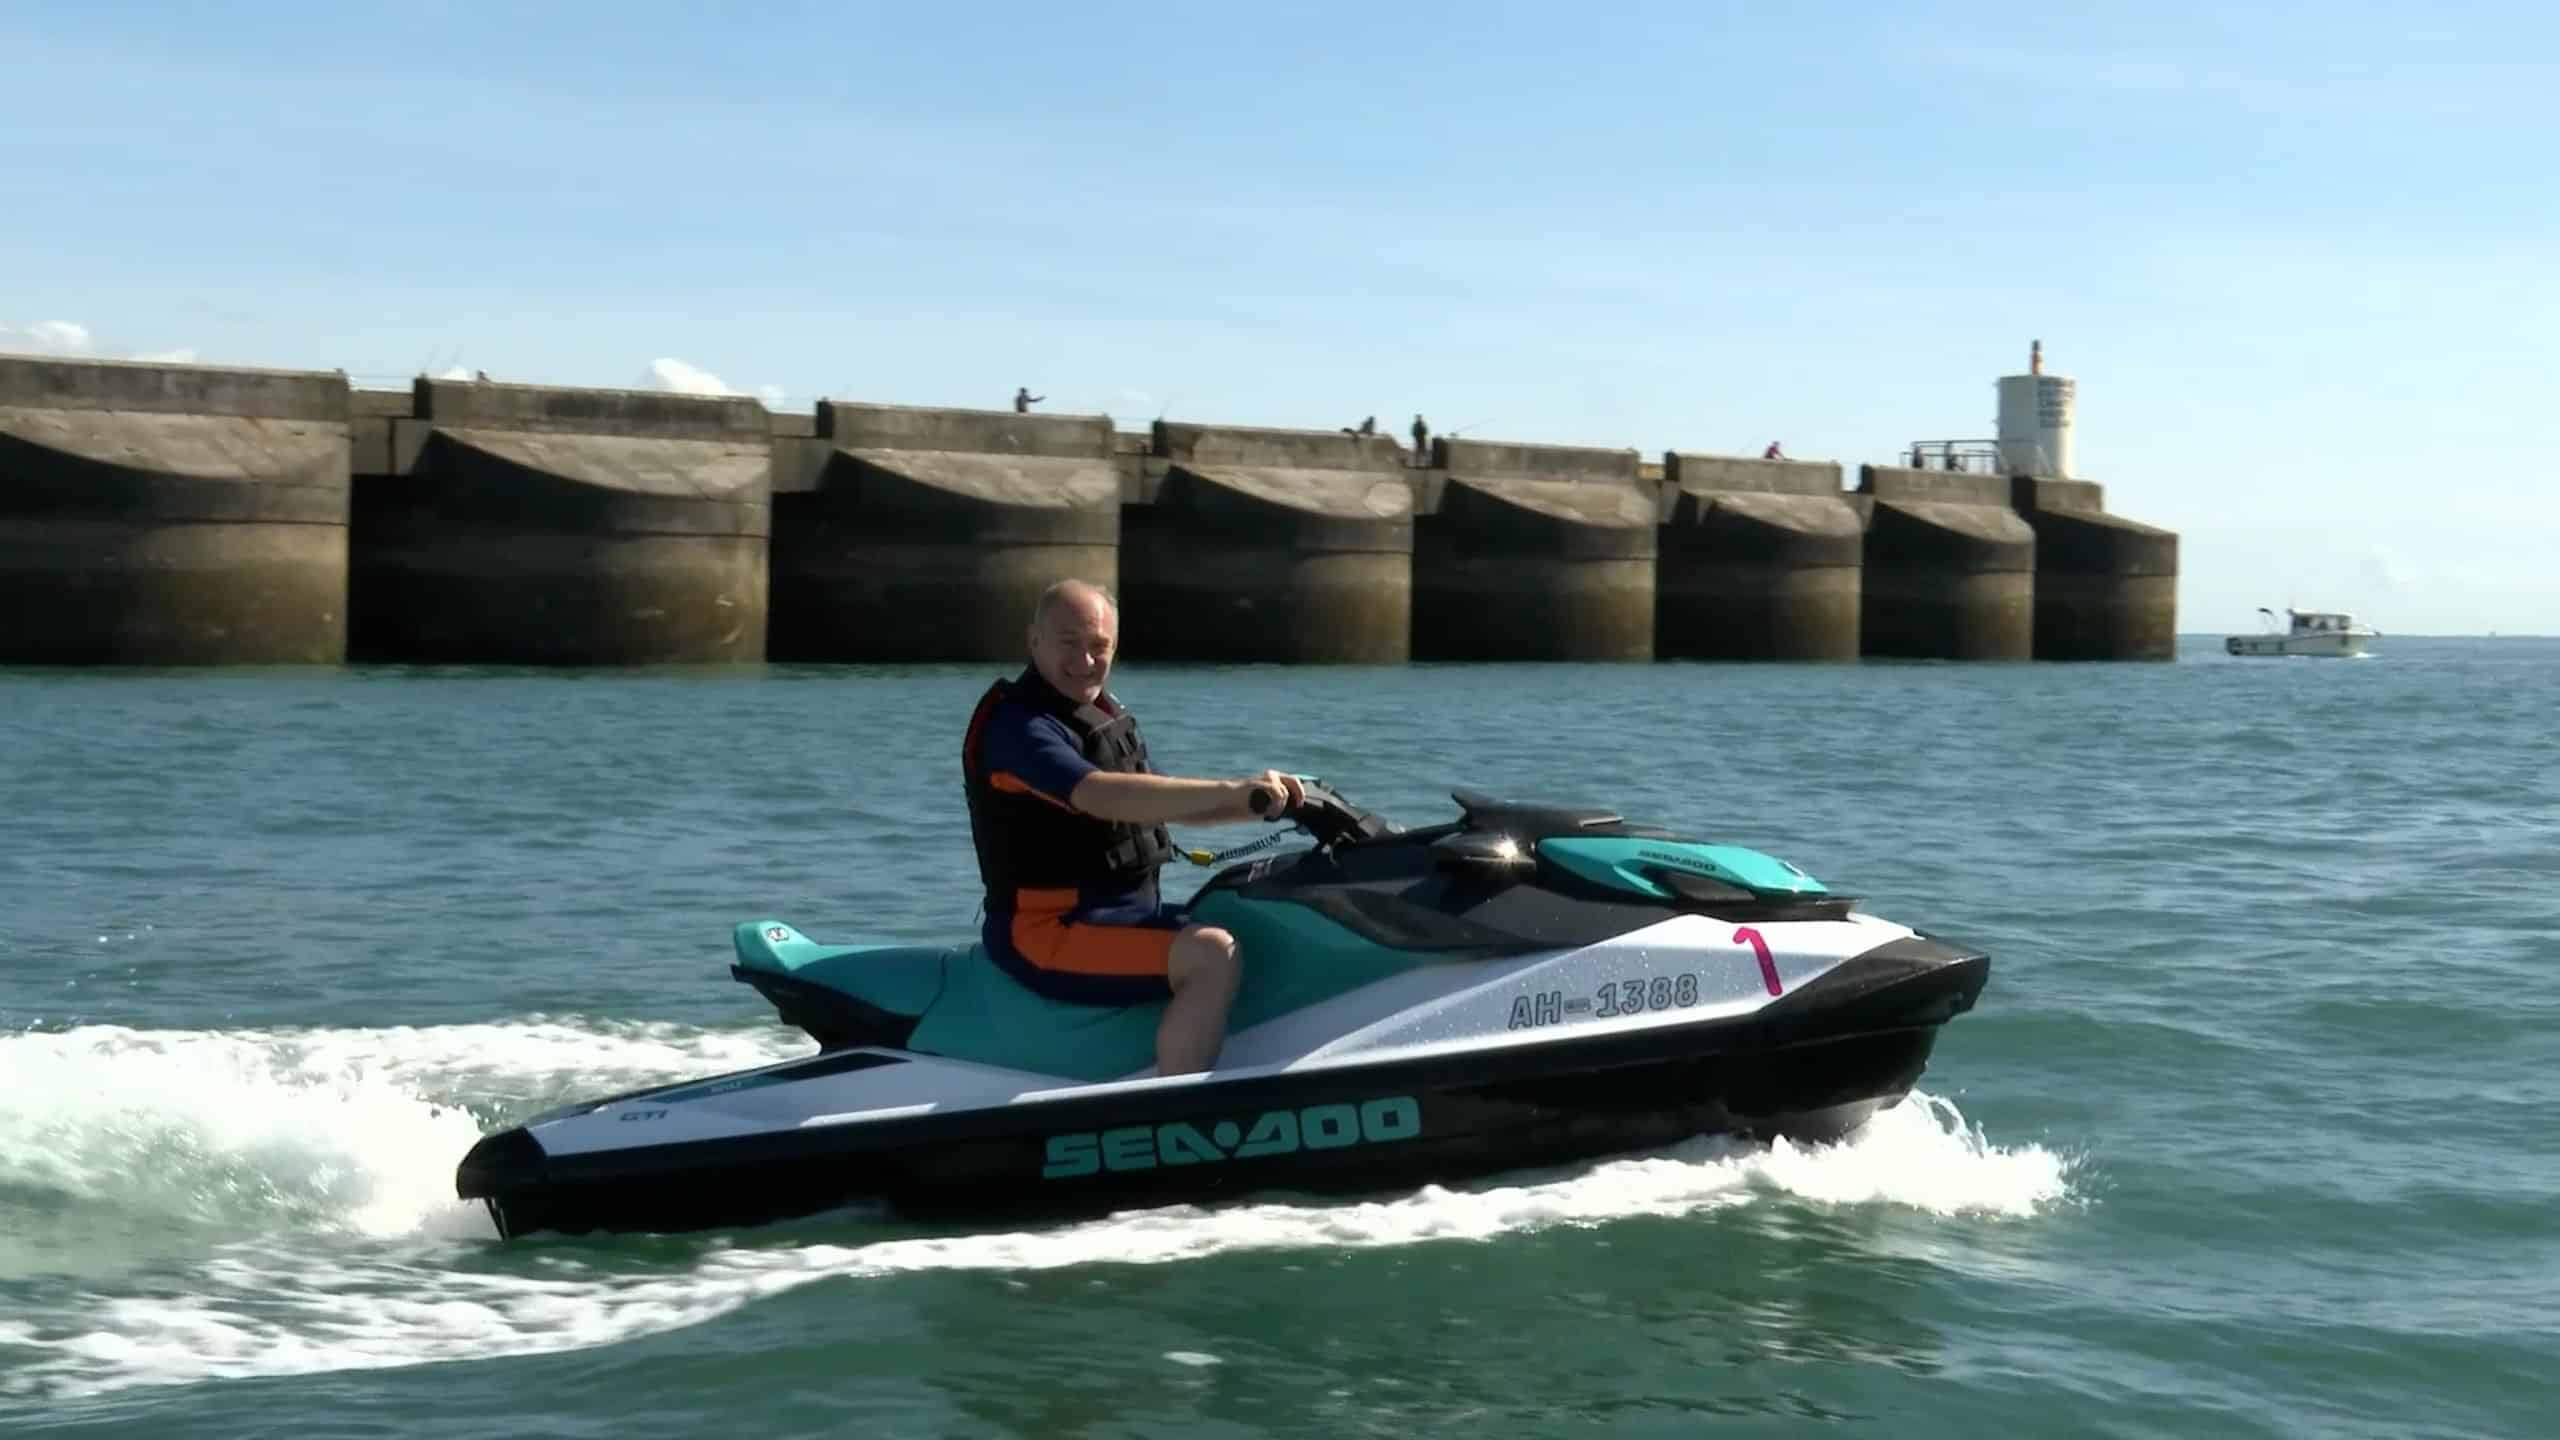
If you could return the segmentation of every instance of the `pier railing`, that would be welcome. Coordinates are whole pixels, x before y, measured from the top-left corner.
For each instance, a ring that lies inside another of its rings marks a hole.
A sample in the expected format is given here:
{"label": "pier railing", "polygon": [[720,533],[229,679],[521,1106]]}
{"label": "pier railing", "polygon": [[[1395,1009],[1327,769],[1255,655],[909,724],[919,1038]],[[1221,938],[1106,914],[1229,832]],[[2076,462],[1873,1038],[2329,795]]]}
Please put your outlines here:
{"label": "pier railing", "polygon": [[2002,473],[1997,442],[1992,440],[1933,440],[1913,442],[1903,454],[1903,463],[1915,469],[1991,474]]}

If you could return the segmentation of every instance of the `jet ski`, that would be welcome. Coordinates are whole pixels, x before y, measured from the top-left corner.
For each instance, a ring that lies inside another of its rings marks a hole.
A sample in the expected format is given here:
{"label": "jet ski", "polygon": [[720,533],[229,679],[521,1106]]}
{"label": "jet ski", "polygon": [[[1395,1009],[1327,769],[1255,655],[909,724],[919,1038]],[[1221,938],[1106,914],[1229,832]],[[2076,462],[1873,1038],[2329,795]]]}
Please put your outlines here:
{"label": "jet ski", "polygon": [[1367,1194],[1653,1148],[1705,1133],[1832,1141],[1903,1096],[1922,1073],[1941,1025],[1973,1006],[1989,974],[1987,955],[1869,914],[1794,865],[1745,847],[1684,839],[1605,809],[1509,802],[1459,790],[1456,820],[1403,830],[1311,779],[1283,834],[1313,843],[1224,865],[1194,896],[1189,914],[1238,937],[1245,970],[1216,1067],[1202,1074],[1156,1076],[1152,1050],[1162,1002],[1115,1008],[1055,1003],[1022,988],[976,947],[823,944],[779,919],[737,925],[733,974],[818,1043],[814,1055],[573,1104],[484,1137],[459,1164],[458,1194],[483,1201],[504,1238],[542,1231],[681,1231],[755,1224],[865,1204],[924,1219],[1054,1218],[1268,1192]]}

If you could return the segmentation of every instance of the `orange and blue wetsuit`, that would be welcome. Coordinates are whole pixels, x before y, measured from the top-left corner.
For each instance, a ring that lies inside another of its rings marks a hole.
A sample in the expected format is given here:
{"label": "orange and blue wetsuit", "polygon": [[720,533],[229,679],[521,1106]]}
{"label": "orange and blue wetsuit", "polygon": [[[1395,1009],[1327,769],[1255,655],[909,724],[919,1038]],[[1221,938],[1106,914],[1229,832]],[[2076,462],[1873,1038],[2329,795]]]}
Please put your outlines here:
{"label": "orange and blue wetsuit", "polygon": [[1094,772],[1147,773],[1151,767],[1135,719],[1107,693],[1090,705],[1075,703],[1030,670],[990,688],[973,714],[963,749],[963,768],[973,837],[986,890],[985,946],[995,962],[1028,987],[1051,998],[1078,1003],[1125,1004],[1166,998],[1169,949],[1186,922],[1179,908],[1162,905],[1156,871],[1174,851],[1163,827],[1116,823],[1076,811],[1069,798],[1080,780]]}

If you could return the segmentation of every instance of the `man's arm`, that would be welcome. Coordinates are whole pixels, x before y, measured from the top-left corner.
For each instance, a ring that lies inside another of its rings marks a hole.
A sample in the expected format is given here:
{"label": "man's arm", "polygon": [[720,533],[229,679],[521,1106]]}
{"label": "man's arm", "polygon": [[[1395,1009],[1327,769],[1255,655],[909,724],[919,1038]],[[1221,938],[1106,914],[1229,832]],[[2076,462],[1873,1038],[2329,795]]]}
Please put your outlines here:
{"label": "man's arm", "polygon": [[1257,792],[1267,792],[1285,803],[1265,806],[1272,817],[1304,797],[1295,780],[1271,771],[1243,779],[1218,780],[1100,771],[1081,754],[1065,726],[1054,718],[1000,709],[985,735],[986,767],[996,789],[1036,795],[1066,808],[1107,821],[1136,824],[1176,823],[1207,824],[1238,822],[1258,818],[1251,801]]}
{"label": "man's arm", "polygon": [[1096,771],[1081,778],[1067,797],[1072,808],[1101,819],[1132,824],[1176,823],[1195,824],[1233,823],[1259,818],[1250,806],[1255,792],[1280,789],[1263,776],[1244,780],[1214,780],[1147,774]]}

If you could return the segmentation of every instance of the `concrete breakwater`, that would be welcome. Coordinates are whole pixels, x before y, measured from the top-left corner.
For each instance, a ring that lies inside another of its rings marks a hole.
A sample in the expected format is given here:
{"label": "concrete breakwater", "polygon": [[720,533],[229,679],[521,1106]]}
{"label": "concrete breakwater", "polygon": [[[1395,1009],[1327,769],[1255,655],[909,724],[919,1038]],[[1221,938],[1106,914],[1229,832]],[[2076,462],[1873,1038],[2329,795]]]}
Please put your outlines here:
{"label": "concrete breakwater", "polygon": [[228,371],[0,357],[0,663],[109,663],[334,662],[346,653],[351,396],[343,377],[316,373]]}
{"label": "concrete breakwater", "polygon": [[1158,421],[1140,436],[1104,419],[821,401],[807,414],[774,414],[754,399],[422,379],[406,391],[353,390],[343,375],[0,356],[0,663],[400,662],[592,664],[775,661],[1012,661],[1037,591],[1061,575],[1104,583],[1123,598],[1123,648],[1146,658],[1319,663],[1473,660],[2168,658],[2175,635],[2177,536],[2108,513],[2089,481],[1865,466],[1850,491],[1837,464],[1552,446],[1443,437],[1417,456],[1384,437]]}
{"label": "concrete breakwater", "polygon": [[[362,457],[371,469],[357,474],[348,560],[351,660],[458,663],[629,663],[763,659],[766,654],[771,424],[758,402],[640,392],[565,390],[420,380],[407,413],[368,415]],[[387,451],[373,443],[376,423],[387,423]]]}

